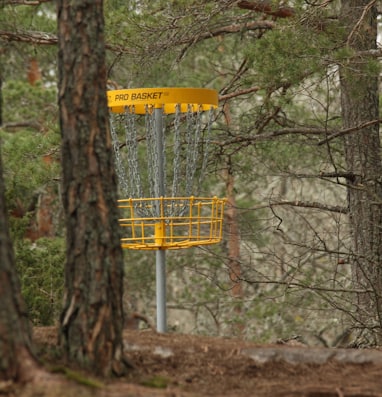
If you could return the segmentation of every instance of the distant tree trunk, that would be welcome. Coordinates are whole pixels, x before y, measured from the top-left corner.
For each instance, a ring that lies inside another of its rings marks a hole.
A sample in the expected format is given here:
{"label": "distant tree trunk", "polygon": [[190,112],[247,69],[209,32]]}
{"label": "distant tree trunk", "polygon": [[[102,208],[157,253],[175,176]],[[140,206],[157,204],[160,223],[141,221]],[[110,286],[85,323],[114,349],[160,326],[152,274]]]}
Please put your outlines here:
{"label": "distant tree trunk", "polygon": [[0,64],[0,126],[2,126],[3,122],[3,93],[2,88],[3,80],[1,66]]}
{"label": "distant tree trunk", "polygon": [[41,81],[41,73],[38,61],[35,57],[33,57],[29,59],[28,70],[27,75],[27,79],[30,85],[37,85],[35,84]]}
{"label": "distant tree trunk", "polygon": [[31,333],[25,305],[21,295],[19,282],[15,268],[13,249],[9,234],[7,212],[5,206],[4,187],[1,157],[0,155],[0,336],[0,379],[24,382],[32,379],[36,373],[37,363],[31,351]]}
{"label": "distant tree trunk", "polygon": [[80,1],[58,0],[59,78],[59,93],[60,123],[62,138],[63,199],[66,219],[67,241],[64,308],[60,320],[60,340],[69,359],[101,375],[122,374],[126,368],[123,356],[123,342],[122,338],[123,324],[122,296],[123,288],[123,261],[118,220],[117,197],[117,185],[109,130],[106,94],[106,76],[104,34],[103,2],[99,0],[86,0]]}
{"label": "distant tree trunk", "polygon": [[[232,283],[231,291],[231,295],[235,300],[234,313],[237,318],[242,318],[242,304],[243,300],[242,275],[240,256],[240,233],[234,188],[235,188],[234,168],[232,163],[232,159],[228,158],[226,166],[226,180],[227,206],[225,212],[225,216],[227,225],[228,233],[227,237],[228,261],[229,276]],[[232,123],[230,110],[230,106],[227,102],[224,106],[224,113],[226,124],[230,129]],[[233,322],[233,332],[239,335],[243,334],[245,328],[243,324],[239,322],[237,323]]]}
{"label": "distant tree trunk", "polygon": [[[382,334],[382,220],[382,190],[381,179],[382,173],[379,123],[360,129],[345,136],[345,149],[346,165],[349,171],[355,176],[348,180],[348,199],[353,245],[352,260],[354,284],[356,289],[366,291],[357,294],[357,317],[360,327],[377,329],[380,341]],[[344,128],[354,127],[379,118],[378,81],[378,69],[370,68],[370,59],[364,55],[354,55],[346,64],[342,65],[340,72],[342,115]],[[356,54],[376,48],[377,32],[377,6],[368,0],[347,0],[342,2],[340,20],[347,33],[345,37],[347,44]]]}
{"label": "distant tree trunk", "polygon": [[[236,206],[236,201],[234,191],[234,177],[232,169],[228,164],[226,185],[227,195],[227,203],[228,205],[226,211],[227,226],[229,230],[227,246],[228,244],[228,260],[230,276],[230,279],[232,283],[231,295],[239,300],[243,298],[242,282],[241,277],[240,250],[240,236],[237,211]],[[237,313],[241,313],[241,303],[236,308]]]}

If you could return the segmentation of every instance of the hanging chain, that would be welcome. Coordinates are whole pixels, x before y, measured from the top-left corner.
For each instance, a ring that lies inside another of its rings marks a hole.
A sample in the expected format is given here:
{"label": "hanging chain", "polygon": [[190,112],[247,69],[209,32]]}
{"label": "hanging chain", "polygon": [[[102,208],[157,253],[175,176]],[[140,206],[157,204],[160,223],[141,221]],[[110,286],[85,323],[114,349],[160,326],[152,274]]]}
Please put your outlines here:
{"label": "hanging chain", "polygon": [[189,106],[187,116],[187,141],[188,149],[186,167],[186,185],[185,190],[186,196],[190,196],[192,193],[194,176],[196,171],[196,167],[198,156],[198,147],[200,139],[201,129],[201,117],[202,113],[199,107],[196,113],[194,114],[191,106]]}
{"label": "hanging chain", "polygon": [[167,174],[166,155],[167,151],[166,144],[166,120],[164,111],[162,111],[162,140],[162,154],[161,152],[162,159],[163,171],[164,179],[163,184],[165,196],[166,196],[167,188],[167,182],[166,184],[167,178]]}
{"label": "hanging chain", "polygon": [[[139,139],[137,117],[134,107],[127,107],[123,118],[125,130],[126,156],[125,163],[121,151],[121,147],[118,137],[116,116],[110,117],[110,126],[115,158],[116,167],[120,188],[123,194],[132,198],[158,198],[162,196],[166,197],[167,187],[167,178],[172,176],[171,197],[185,196],[184,204],[180,204],[179,200],[174,200],[165,210],[165,216],[182,216],[188,211],[189,196],[198,194],[202,184],[202,180],[207,168],[210,140],[211,127],[213,119],[213,107],[209,111],[207,128],[202,128],[203,110],[201,106],[196,109],[189,105],[186,113],[182,113],[181,104],[176,104],[173,124],[174,126],[174,136],[170,142],[173,147],[172,152],[168,153],[170,149],[166,136],[166,123],[164,110],[159,116],[152,107],[147,105],[145,109],[145,120],[146,160],[142,158],[143,152],[139,153]],[[155,201],[143,206],[141,202],[136,208],[136,213],[146,217],[159,216]],[[166,175],[167,169],[166,165],[167,154],[172,163],[172,175]],[[162,131],[157,131],[157,123],[161,123]],[[147,165],[146,171],[144,165],[145,161]],[[197,172],[198,161],[200,163]]]}
{"label": "hanging chain", "polygon": [[139,171],[138,152],[138,141],[136,123],[136,118],[135,111],[134,107],[130,108],[127,107],[125,111],[126,142],[127,154],[127,160],[130,179],[129,177],[130,184],[129,185],[130,193],[130,197],[135,198],[143,197],[142,185]]}
{"label": "hanging chain", "polygon": [[192,138],[193,120],[193,114],[191,105],[188,105],[188,107],[186,117],[186,164],[185,187],[185,195],[188,196],[189,194],[190,186],[191,182],[190,177],[192,173],[192,170],[190,169],[191,165],[191,159],[192,157],[191,152],[192,142],[193,136]]}
{"label": "hanging chain", "polygon": [[174,147],[173,151],[174,155],[173,162],[173,174],[172,193],[172,197],[177,197],[178,193],[179,184],[180,164],[181,139],[181,135],[180,122],[181,112],[180,105],[177,103],[174,121]]}
{"label": "hanging chain", "polygon": [[155,120],[153,112],[152,113],[147,105],[146,108],[145,117],[146,135],[147,157],[148,186],[149,192],[150,197],[156,197],[155,181],[157,178],[156,172],[157,158],[155,147]]}
{"label": "hanging chain", "polygon": [[210,141],[210,139],[212,124],[214,113],[213,107],[212,106],[209,110],[208,115],[208,120],[207,125],[204,142],[203,149],[203,154],[201,170],[199,175],[198,186],[198,195],[202,185],[202,181],[205,175],[207,167],[209,151]]}
{"label": "hanging chain", "polygon": [[110,114],[110,129],[111,133],[112,141],[115,157],[115,161],[118,178],[119,183],[121,191],[124,195],[128,196],[129,193],[128,182],[125,169],[123,165],[122,159],[120,151],[120,145],[117,134],[114,121],[117,116]]}
{"label": "hanging chain", "polygon": [[[172,197],[177,197],[181,182],[180,178],[181,166],[180,168],[181,160],[180,156],[181,152],[181,130],[180,126],[181,114],[181,109],[180,104],[177,104],[175,109],[174,124],[173,161],[173,170],[172,193]],[[178,209],[176,206],[176,202],[171,200],[171,207],[170,211],[172,216],[179,216],[180,209],[178,204]]]}

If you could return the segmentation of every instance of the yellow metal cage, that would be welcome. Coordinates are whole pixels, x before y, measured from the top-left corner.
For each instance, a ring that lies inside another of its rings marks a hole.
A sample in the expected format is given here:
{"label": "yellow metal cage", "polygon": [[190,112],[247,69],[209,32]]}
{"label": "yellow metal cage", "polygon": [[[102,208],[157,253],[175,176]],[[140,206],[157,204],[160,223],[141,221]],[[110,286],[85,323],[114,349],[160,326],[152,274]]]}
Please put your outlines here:
{"label": "yellow metal cage", "polygon": [[[121,240],[123,248],[143,250],[158,250],[177,249],[218,243],[222,239],[225,199],[194,197],[187,197],[123,199],[117,202],[123,216],[119,219],[123,235]],[[153,208],[159,209],[160,216],[152,216],[142,215],[145,211],[149,211]]]}

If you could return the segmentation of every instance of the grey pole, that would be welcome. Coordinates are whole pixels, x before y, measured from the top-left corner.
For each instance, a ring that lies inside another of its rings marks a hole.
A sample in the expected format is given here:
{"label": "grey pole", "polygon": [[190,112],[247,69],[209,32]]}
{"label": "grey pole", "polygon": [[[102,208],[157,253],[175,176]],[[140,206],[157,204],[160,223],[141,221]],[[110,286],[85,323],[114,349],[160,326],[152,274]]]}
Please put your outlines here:
{"label": "grey pole", "polygon": [[[166,305],[166,265],[165,250],[158,249],[156,252],[156,288],[157,310],[157,332],[167,332]],[[158,164],[158,178],[156,188],[156,192],[157,197],[165,197],[165,181],[163,135],[163,108],[154,108],[155,125],[156,145]],[[157,216],[160,216],[160,204],[158,201],[157,206]]]}
{"label": "grey pole", "polygon": [[163,333],[167,331],[166,308],[166,267],[165,250],[156,250],[156,282],[157,316],[157,331]]}

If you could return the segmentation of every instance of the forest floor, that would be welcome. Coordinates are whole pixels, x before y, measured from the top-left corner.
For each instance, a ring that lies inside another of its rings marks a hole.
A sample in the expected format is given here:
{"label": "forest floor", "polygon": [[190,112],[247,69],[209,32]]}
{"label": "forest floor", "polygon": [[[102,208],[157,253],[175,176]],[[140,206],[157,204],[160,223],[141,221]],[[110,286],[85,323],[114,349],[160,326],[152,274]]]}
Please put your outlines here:
{"label": "forest floor", "polygon": [[51,396],[92,397],[172,397],[220,396],[225,397],[265,396],[354,397],[382,396],[382,351],[377,349],[336,349],[295,346],[289,344],[259,345],[238,339],[207,337],[172,333],[166,334],[159,334],[150,330],[135,331],[129,330],[124,333],[125,349],[129,359],[135,367],[127,377],[113,380],[101,380],[82,373],[79,378],[69,371],[62,375],[50,374],[55,365],[59,364],[58,354],[55,359],[56,331],[54,327],[35,328],[34,340],[49,375],[38,383],[22,389],[0,387],[0,395],[23,397]]}

